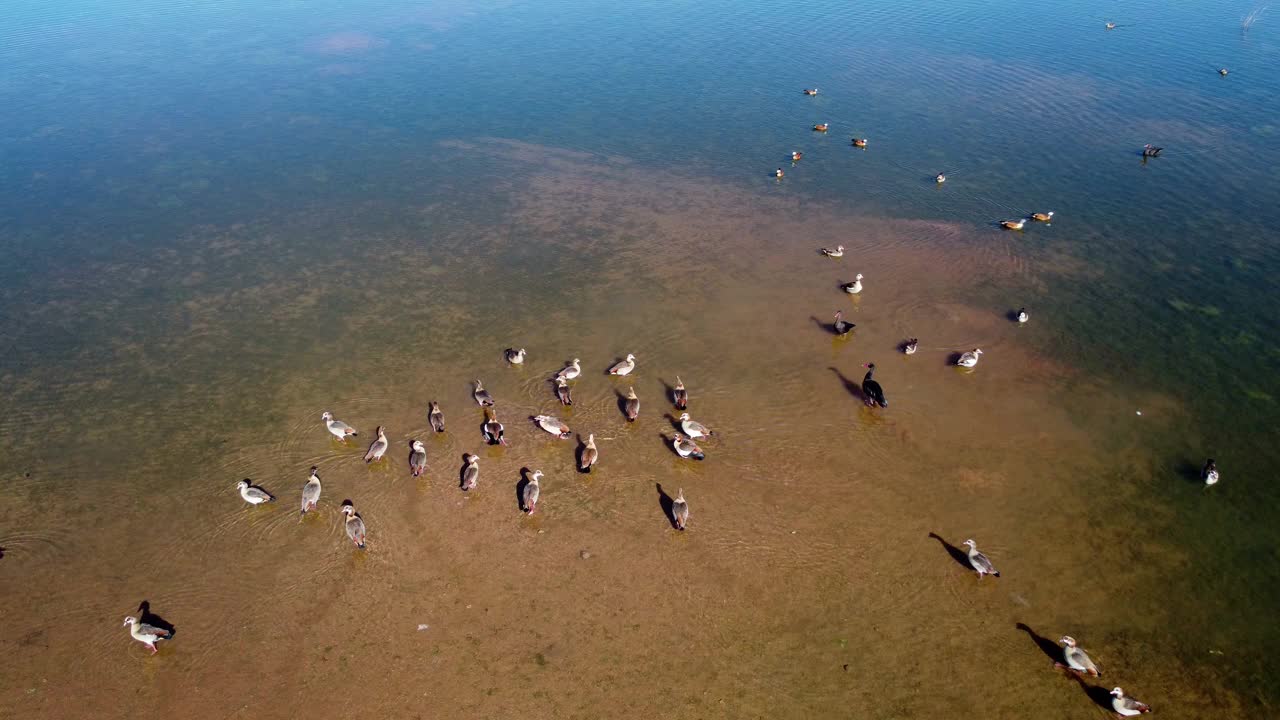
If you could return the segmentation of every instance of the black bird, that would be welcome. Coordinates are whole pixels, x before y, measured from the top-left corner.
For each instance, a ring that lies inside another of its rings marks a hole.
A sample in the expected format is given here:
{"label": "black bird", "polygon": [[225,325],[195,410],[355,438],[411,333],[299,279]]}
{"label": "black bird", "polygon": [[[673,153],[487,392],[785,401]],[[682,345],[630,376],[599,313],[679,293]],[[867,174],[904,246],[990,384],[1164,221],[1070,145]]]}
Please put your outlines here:
{"label": "black bird", "polygon": [[837,311],[834,316],[834,321],[832,326],[835,333],[842,336],[847,334],[855,328],[856,324],[843,320],[843,311]]}
{"label": "black bird", "polygon": [[874,362],[864,365],[868,370],[862,382],[862,389],[866,402],[868,406],[874,406],[878,404],[881,408],[886,408],[888,404],[883,389],[879,383],[873,379],[873,375],[875,368]]}
{"label": "black bird", "polygon": [[1145,144],[1141,153],[1143,157],[1157,157],[1164,148],[1154,146],[1150,144]]}

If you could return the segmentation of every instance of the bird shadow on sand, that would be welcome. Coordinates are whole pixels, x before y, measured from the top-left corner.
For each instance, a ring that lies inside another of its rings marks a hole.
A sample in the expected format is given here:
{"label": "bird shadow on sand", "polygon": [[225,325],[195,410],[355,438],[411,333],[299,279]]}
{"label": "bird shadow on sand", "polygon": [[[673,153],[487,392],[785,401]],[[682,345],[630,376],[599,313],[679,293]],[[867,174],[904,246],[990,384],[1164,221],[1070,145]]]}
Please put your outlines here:
{"label": "bird shadow on sand", "polygon": [[828,367],[839,379],[848,393],[856,399],[864,403],[866,402],[866,398],[862,390],[860,383],[855,382],[846,376],[838,369],[834,367]]}
{"label": "bird shadow on sand", "polygon": [[1088,683],[1079,675],[1075,673],[1070,673],[1070,677],[1079,685],[1088,698],[1094,702],[1097,706],[1106,710],[1111,713],[1115,713],[1112,704],[1113,697],[1108,689],[1103,686],[1093,685]]}
{"label": "bird shadow on sand", "polygon": [[165,619],[151,612],[149,600],[143,600],[140,604],[138,609],[139,615],[138,619],[140,623],[153,626],[167,631],[171,638],[176,632],[176,627]]}
{"label": "bird shadow on sand", "polygon": [[958,362],[964,353],[960,352],[953,352],[948,354],[947,361],[947,365],[959,367]]}
{"label": "bird shadow on sand", "polygon": [[674,403],[674,398],[675,386],[671,385],[669,382],[662,378],[658,378],[659,382],[663,385],[664,391],[664,396],[668,402]]}
{"label": "bird shadow on sand", "polygon": [[518,508],[521,512],[525,511],[523,495],[525,489],[530,483],[531,470],[527,467],[520,468],[520,478],[515,486],[515,496]]}
{"label": "bird shadow on sand", "polygon": [[966,569],[970,570],[972,569],[970,565],[967,553],[952,545],[936,533],[931,532],[928,537],[936,540],[941,544],[948,554],[957,564]]}
{"label": "bird shadow on sand", "polygon": [[1016,323],[1018,322],[1018,318],[1019,310],[1011,310],[1006,313],[1006,318],[1010,321]]}
{"label": "bird shadow on sand", "polygon": [[683,429],[678,419],[672,413],[665,413],[662,418],[669,422],[673,430],[677,432],[683,432]]}
{"label": "bird shadow on sand", "polygon": [[1184,459],[1178,463],[1176,470],[1178,476],[1187,481],[1199,484],[1204,484],[1203,473],[1203,468],[1190,461]]}
{"label": "bird shadow on sand", "polygon": [[677,457],[681,457],[675,449],[673,445],[675,436],[664,433],[659,433],[659,437],[662,441],[664,445],[671,453]]}
{"label": "bird shadow on sand", "polygon": [[1050,639],[1040,635],[1027,625],[1020,622],[1015,625],[1015,629],[1025,632],[1028,636],[1036,645],[1043,654],[1055,664],[1061,661],[1063,655],[1061,647]]}
{"label": "bird shadow on sand", "polygon": [[628,399],[626,394],[621,392],[620,390],[614,389],[616,400],[616,406],[622,417],[630,422],[631,420],[627,418],[626,405]]}
{"label": "bird shadow on sand", "polygon": [[666,493],[660,483],[655,483],[657,493],[661,510],[663,514],[673,529],[678,529],[674,514],[674,499]]}

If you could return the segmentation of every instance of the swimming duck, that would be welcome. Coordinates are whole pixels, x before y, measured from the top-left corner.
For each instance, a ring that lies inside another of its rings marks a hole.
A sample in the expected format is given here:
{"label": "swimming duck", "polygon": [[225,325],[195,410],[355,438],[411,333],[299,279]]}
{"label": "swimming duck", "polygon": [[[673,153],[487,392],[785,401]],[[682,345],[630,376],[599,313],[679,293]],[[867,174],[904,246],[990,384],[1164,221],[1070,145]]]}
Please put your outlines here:
{"label": "swimming duck", "polygon": [[917,353],[918,348],[918,338],[910,338],[902,347],[902,351],[908,355]]}
{"label": "swimming duck", "polygon": [[556,377],[556,396],[564,406],[568,406],[572,405],[571,389],[564,377]]}
{"label": "swimming duck", "polygon": [[791,154],[791,158],[794,163],[802,159],[804,153],[797,151],[793,151]]}
{"label": "swimming duck", "polygon": [[1023,230],[1025,223],[1024,217],[1016,220],[1005,220],[1000,223],[1002,228],[1010,230]]}
{"label": "swimming duck", "polygon": [[833,329],[836,334],[841,336],[846,335],[856,327],[856,324],[843,320],[843,311],[837,311],[834,316]]}
{"label": "swimming duck", "polygon": [[823,132],[827,132],[829,127],[825,122],[820,124],[816,124],[812,127],[814,131]]}
{"label": "swimming duck", "polygon": [[572,434],[567,424],[555,417],[548,415],[537,415],[533,419],[538,426],[545,431],[562,439],[568,439]]}
{"label": "swimming duck", "polygon": [[479,473],[478,456],[471,454],[465,454],[464,459],[466,464],[462,473],[461,488],[465,492],[473,489],[477,486]]}
{"label": "swimming duck", "polygon": [[1065,664],[1057,663],[1058,666],[1080,673],[1095,677],[1100,677],[1100,671],[1085,651],[1078,647],[1076,640],[1070,636],[1063,636],[1059,641],[1064,647],[1063,653]]}
{"label": "swimming duck", "polygon": [[474,382],[473,397],[478,404],[483,407],[493,406],[495,402],[493,398],[489,392],[483,388],[481,382],[477,378]]}
{"label": "swimming duck", "polygon": [[820,91],[816,88],[809,89],[807,88],[803,90],[803,93],[809,96],[816,96]]}
{"label": "swimming duck", "polygon": [[836,249],[825,248],[821,248],[820,251],[824,256],[835,258],[841,258],[844,253],[844,247],[841,245],[837,245]]}
{"label": "swimming duck", "polygon": [[579,468],[582,472],[587,473],[591,472],[591,468],[598,460],[599,452],[594,440],[594,434],[589,434],[588,438],[580,455],[579,462]]}
{"label": "swimming duck", "polygon": [[677,529],[683,532],[686,528],[689,514],[688,504],[683,495],[682,487],[678,492],[677,496],[673,502],[672,509],[672,517]]}
{"label": "swimming duck", "polygon": [[683,410],[687,409],[688,399],[688,394],[686,389],[678,375],[676,385],[672,392],[673,403],[677,409]]}
{"label": "swimming duck", "polygon": [[853,138],[852,141],[853,146],[861,148],[867,147],[868,141],[866,138]]}
{"label": "swimming duck", "polygon": [[237,484],[237,488],[245,501],[253,505],[257,505],[274,501],[276,498],[268,492],[259,487],[252,485],[248,479],[244,479]]}
{"label": "swimming duck", "polygon": [[524,487],[522,491],[523,510],[530,515],[534,514],[540,494],[540,485],[539,480],[543,475],[542,471],[536,469]]}
{"label": "swimming duck", "polygon": [[388,448],[389,443],[383,426],[378,426],[376,431],[377,437],[370,446],[364,458],[366,463],[370,463],[374,461],[381,460]]}
{"label": "swimming duck", "polygon": [[356,511],[351,501],[346,499],[343,504],[341,511],[346,516],[345,525],[345,531],[348,537],[358,549],[366,549],[366,530],[365,525],[360,515]]}
{"label": "swimming duck", "polygon": [[1112,705],[1113,709],[1121,716],[1135,716],[1144,713],[1152,712],[1150,706],[1126,695],[1121,687],[1116,687],[1109,693],[1113,696]]}
{"label": "swimming duck", "polygon": [[774,173],[776,178],[781,179],[783,178],[785,174],[782,168],[777,168]]}
{"label": "swimming duck", "polygon": [[610,368],[608,372],[610,375],[623,376],[629,375],[635,368],[636,364],[636,357],[632,354],[628,354],[625,359],[619,362]]}
{"label": "swimming duck", "polygon": [[411,471],[413,477],[420,477],[425,470],[427,458],[425,446],[421,440],[414,440],[411,444],[411,452],[409,458],[409,464]]}
{"label": "swimming duck", "polygon": [[704,425],[696,421],[692,420],[689,414],[686,412],[680,415],[681,428],[687,436],[693,439],[703,438],[712,436],[714,433]]}
{"label": "swimming duck", "polygon": [[673,446],[678,455],[683,458],[691,458],[697,460],[705,460],[705,455],[699,446],[690,439],[677,432],[673,438]]}
{"label": "swimming duck", "polygon": [[358,432],[346,423],[336,420],[330,411],[326,411],[322,413],[322,419],[326,424],[328,431],[340,440],[345,443],[347,436],[357,436]]}
{"label": "swimming duck", "polygon": [[857,294],[861,292],[863,275],[860,273],[855,276],[855,281],[844,284],[841,286],[844,291],[850,294]]}
{"label": "swimming duck", "polygon": [[1016,319],[1018,323],[1025,323],[1029,321],[1029,315],[1025,308],[1021,308],[1016,315]]}
{"label": "swimming duck", "polygon": [[1162,147],[1157,147],[1150,144],[1145,144],[1143,148],[1142,155],[1145,158],[1158,156],[1163,149]]}
{"label": "swimming duck", "polygon": [[980,579],[985,575],[992,575],[995,577],[1000,577],[1000,572],[994,568],[993,564],[985,554],[977,550],[975,541],[972,539],[967,539],[963,544],[968,546],[968,559],[970,564],[977,573]]}
{"label": "swimming duck", "polygon": [[443,433],[445,429],[444,421],[442,412],[437,402],[434,401],[430,402],[428,417],[430,424],[436,433]]}
{"label": "swimming duck", "polygon": [[979,360],[979,356],[984,353],[980,348],[975,349],[962,353],[960,357],[955,361],[958,366],[969,368],[975,367]]}
{"label": "swimming duck", "polygon": [[496,419],[496,414],[492,407],[485,408],[485,421],[482,426],[482,433],[486,441],[492,445],[506,445],[504,434],[504,425]]}
{"label": "swimming duck", "polygon": [[557,373],[557,377],[567,380],[573,380],[579,377],[581,373],[581,367],[579,358],[574,358],[573,361]]}
{"label": "swimming duck", "polygon": [[1226,76],[1230,73],[1228,69],[1224,67],[1219,69],[1218,72],[1221,76]]}
{"label": "swimming duck", "polygon": [[135,617],[129,616],[124,619],[123,625],[129,626],[131,637],[146,646],[150,650],[152,655],[158,652],[156,645],[158,641],[171,639],[172,634],[169,630],[142,623]]}
{"label": "swimming duck", "polygon": [[1202,470],[1201,476],[1206,485],[1213,485],[1219,483],[1219,472],[1216,466],[1215,460],[1211,458],[1206,463]]}
{"label": "swimming duck", "polygon": [[516,349],[508,348],[505,352],[505,359],[511,364],[523,364],[526,352],[525,348]]}
{"label": "swimming duck", "polygon": [[1113,22],[1107,22],[1105,25],[1105,29],[1108,30],[1112,30],[1116,28],[1118,26]]}
{"label": "swimming duck", "polygon": [[1054,212],[1050,211],[1046,213],[1037,212],[1030,215],[1031,219],[1038,222],[1047,223],[1051,222]]}
{"label": "swimming duck", "polygon": [[862,389],[867,405],[870,406],[878,405],[882,408],[887,408],[887,400],[885,397],[883,389],[879,383],[873,379],[873,374],[876,367],[874,363],[869,363],[864,365],[867,369],[862,384]]}
{"label": "swimming duck", "polygon": [[640,407],[640,402],[635,392],[633,387],[629,387],[627,395],[624,402],[624,414],[629,422],[633,422],[637,419]]}
{"label": "swimming duck", "polygon": [[938,173],[935,178],[936,183],[941,184],[945,182],[947,178],[944,173]]}
{"label": "swimming duck", "polygon": [[318,468],[314,465],[311,469],[311,474],[308,480],[302,489],[301,514],[305,515],[310,510],[315,510],[321,495],[322,487],[320,478],[317,473]]}

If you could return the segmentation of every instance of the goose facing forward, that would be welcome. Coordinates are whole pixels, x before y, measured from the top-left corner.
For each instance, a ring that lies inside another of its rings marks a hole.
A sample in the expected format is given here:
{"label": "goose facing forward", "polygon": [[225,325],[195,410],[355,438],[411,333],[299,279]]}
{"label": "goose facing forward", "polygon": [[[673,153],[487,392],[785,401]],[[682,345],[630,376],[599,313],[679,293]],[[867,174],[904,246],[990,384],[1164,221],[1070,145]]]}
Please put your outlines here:
{"label": "goose facing forward", "polygon": [[237,484],[237,488],[242,498],[250,504],[257,505],[274,501],[276,498],[265,490],[259,487],[252,485],[248,479],[244,479]]}
{"label": "goose facing forward", "polygon": [[527,351],[523,348],[515,349],[513,348],[507,348],[504,353],[506,361],[512,365],[523,364],[525,357]]}
{"label": "goose facing forward", "polygon": [[967,554],[970,565],[978,574],[979,580],[985,575],[991,575],[995,577],[1000,577],[1000,572],[994,568],[993,564],[987,556],[976,548],[976,542],[972,539],[967,539],[964,543],[969,549]]}
{"label": "goose facing forward", "polygon": [[594,439],[594,434],[589,434],[580,456],[579,461],[579,470],[585,473],[589,473],[592,467],[598,460],[599,456],[599,452]]}
{"label": "goose facing forward", "polygon": [[553,416],[547,415],[537,415],[533,419],[538,426],[545,431],[561,439],[567,439],[571,437],[572,433],[568,425],[561,420]]}
{"label": "goose facing forward", "polygon": [[427,457],[425,446],[421,440],[414,440],[411,444],[411,451],[409,457],[409,466],[413,477],[420,477],[425,472]]}
{"label": "goose facing forward", "polygon": [[876,367],[874,363],[869,363],[863,366],[867,368],[862,384],[862,389],[866,404],[873,407],[878,405],[882,408],[887,408],[888,404],[883,389],[879,383],[872,378]]}
{"label": "goose facing forward", "polygon": [[1027,312],[1025,307],[1018,309],[1016,316],[1016,321],[1021,324],[1029,321],[1029,315]]}
{"label": "goose facing forward", "polygon": [[1058,666],[1079,673],[1095,677],[1099,677],[1101,673],[1095,664],[1084,650],[1078,646],[1077,642],[1072,636],[1063,636],[1059,642],[1064,646],[1063,655],[1065,663],[1057,663]]}
{"label": "goose facing forward", "polygon": [[956,361],[956,365],[961,367],[972,368],[978,364],[979,359],[983,352],[979,347],[972,350],[962,353]]}
{"label": "goose facing forward", "polygon": [[429,407],[428,417],[430,424],[435,432],[442,433],[445,431],[445,426],[442,412],[437,402],[431,401]]}
{"label": "goose facing forward", "polygon": [[557,373],[557,378],[561,378],[567,380],[573,380],[577,378],[581,375],[581,368],[580,359],[574,358],[572,362],[567,365]]}
{"label": "goose facing forward", "polygon": [[943,173],[938,173],[935,177],[935,181],[938,185],[946,182],[946,175]]}
{"label": "goose facing forward", "polygon": [[785,174],[782,168],[776,168],[774,172],[774,176],[778,179],[784,178]]}
{"label": "goose facing forward", "polygon": [[704,425],[691,419],[690,414],[686,412],[681,414],[679,418],[684,434],[693,439],[697,439],[711,436],[715,433]]}
{"label": "goose facing forward", "polygon": [[638,417],[640,406],[640,402],[635,392],[633,387],[629,387],[628,391],[623,404],[624,414],[628,422],[634,422]]}
{"label": "goose facing forward", "polygon": [[463,491],[469,491],[475,488],[478,482],[479,468],[478,464],[479,460],[478,456],[471,454],[465,454],[464,459],[466,464],[463,471],[460,486]]}
{"label": "goose facing forward", "polygon": [[1126,695],[1121,687],[1116,687],[1109,693],[1113,696],[1112,705],[1113,709],[1121,716],[1134,716],[1145,713],[1151,712],[1150,706]]}
{"label": "goose facing forward", "polygon": [[318,468],[313,466],[308,480],[304,485],[301,495],[301,514],[305,515],[309,511],[316,509],[322,492],[322,486],[320,478],[317,473]]}
{"label": "goose facing forward", "polygon": [[359,514],[355,509],[351,501],[347,500],[343,504],[341,511],[346,517],[345,522],[345,530],[346,534],[356,547],[362,550],[366,549],[366,530],[364,522]]}
{"label": "goose facing forward", "polygon": [[328,431],[340,440],[345,443],[348,436],[358,436],[358,431],[344,422],[335,419],[330,411],[324,411],[322,414],[322,419],[325,423]]}
{"label": "goose facing forward", "polygon": [[633,372],[636,366],[636,357],[632,354],[628,354],[624,359],[611,367],[608,371],[609,375],[622,376],[626,376]]}
{"label": "goose facing forward", "polygon": [[699,446],[687,437],[677,432],[673,438],[672,445],[679,456],[683,458],[689,458],[697,460],[705,460],[705,455]]}
{"label": "goose facing forward", "polygon": [[1201,476],[1206,485],[1213,485],[1218,483],[1220,478],[1215,459],[1209,458],[1202,469]]}
{"label": "goose facing forward", "polygon": [[171,639],[172,635],[171,631],[143,623],[133,616],[129,616],[124,619],[123,625],[130,627],[130,634],[133,639],[143,644],[150,650],[152,655],[158,652],[156,645],[159,641]]}
{"label": "goose facing forward", "polygon": [[672,399],[674,406],[678,409],[683,410],[687,409],[688,403],[688,393],[684,385],[679,376],[676,376],[676,385],[672,391]]}
{"label": "goose facing forward", "polygon": [[503,424],[497,420],[495,411],[490,407],[485,407],[485,421],[482,426],[482,434],[485,440],[491,445],[506,445]]}
{"label": "goose facing forward", "polygon": [[863,288],[862,280],[864,276],[860,273],[857,273],[853,282],[846,283],[841,286],[846,293],[853,294],[857,294],[861,292]]}
{"label": "goose facing forward", "polygon": [[845,249],[843,245],[837,245],[834,249],[822,247],[819,251],[825,256],[833,258],[839,258],[843,256]]}
{"label": "goose facing forward", "polygon": [[534,514],[540,495],[540,479],[543,475],[542,471],[536,469],[522,490],[521,497],[523,505],[522,509],[529,515]]}
{"label": "goose facing forward", "polygon": [[802,159],[803,153],[799,151],[793,151],[791,154],[791,158],[793,162],[797,162]]}
{"label": "goose facing forward", "polygon": [[370,446],[363,460],[368,464],[375,461],[381,460],[389,447],[389,443],[383,426],[378,426],[376,431],[378,436]]}
{"label": "goose facing forward", "polygon": [[689,514],[689,510],[687,502],[684,497],[682,487],[673,502],[672,507],[672,518],[676,528],[681,531],[686,530]]}
{"label": "goose facing forward", "polygon": [[495,403],[494,399],[488,391],[484,389],[480,380],[476,379],[474,383],[473,397],[479,406],[486,407],[492,407]]}

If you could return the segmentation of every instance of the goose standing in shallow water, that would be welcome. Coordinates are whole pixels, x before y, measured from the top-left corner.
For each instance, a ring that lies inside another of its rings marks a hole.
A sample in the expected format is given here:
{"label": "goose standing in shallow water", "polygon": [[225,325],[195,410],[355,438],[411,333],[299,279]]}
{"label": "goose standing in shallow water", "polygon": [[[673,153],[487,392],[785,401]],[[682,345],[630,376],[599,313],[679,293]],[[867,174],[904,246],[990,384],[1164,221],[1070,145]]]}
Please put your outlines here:
{"label": "goose standing in shallow water", "polygon": [[876,367],[874,363],[869,363],[864,365],[867,369],[862,384],[862,389],[867,406],[873,406],[878,405],[882,408],[887,408],[887,400],[880,384],[872,378]]}
{"label": "goose standing in shallow water", "polygon": [[834,316],[833,329],[836,334],[842,336],[846,335],[853,330],[856,326],[855,324],[844,320],[842,311],[837,311]]}
{"label": "goose standing in shallow water", "polygon": [[1085,651],[1077,646],[1077,641],[1070,636],[1063,636],[1059,641],[1064,647],[1063,654],[1065,663],[1055,663],[1056,666],[1094,677],[1100,677],[1100,671]]}
{"label": "goose standing in shallow water", "polygon": [[599,452],[594,439],[594,434],[589,434],[588,438],[581,453],[579,461],[579,470],[587,474],[591,471],[591,467],[598,461]]}
{"label": "goose standing in shallow water", "polygon": [[477,486],[479,473],[478,456],[471,454],[466,454],[464,457],[466,464],[462,474],[461,487],[462,491],[469,491],[473,489]]}
{"label": "goose standing in shallow water", "polygon": [[502,423],[497,420],[495,411],[490,406],[485,409],[485,415],[486,419],[482,426],[482,434],[488,444],[495,445],[506,445],[504,434],[504,427]]}
{"label": "goose standing in shallow water", "polygon": [[1163,149],[1162,147],[1157,147],[1150,144],[1145,144],[1142,151],[1142,155],[1144,158],[1157,157]]}
{"label": "goose standing in shallow water", "polygon": [[1017,311],[1016,316],[1016,321],[1021,324],[1029,321],[1029,315],[1024,307]]}
{"label": "goose standing in shallow water", "polygon": [[902,347],[903,353],[907,355],[915,354],[918,349],[918,338],[910,338]]}
{"label": "goose standing in shallow water", "polygon": [[679,456],[683,458],[691,458],[697,460],[705,460],[705,455],[699,446],[690,439],[679,433],[675,433],[672,441],[673,447]]}
{"label": "goose standing in shallow water", "polygon": [[540,494],[540,485],[539,480],[543,475],[542,471],[536,469],[524,487],[522,491],[523,510],[529,515],[534,514]]}
{"label": "goose standing in shallow water", "polygon": [[825,248],[821,248],[820,252],[825,256],[833,258],[842,258],[845,249],[843,245],[837,245],[836,249]]}
{"label": "goose standing in shallow water", "polygon": [[967,555],[970,564],[978,574],[979,579],[985,575],[991,575],[995,577],[1000,577],[1000,573],[985,554],[977,550],[975,541],[972,539],[967,539],[963,544],[969,547]]}
{"label": "goose standing in shallow water", "polygon": [[861,292],[863,288],[862,280],[864,276],[861,273],[857,273],[853,282],[846,283],[841,286],[846,293],[853,294],[857,294]]}
{"label": "goose standing in shallow water", "polygon": [[1145,713],[1151,712],[1150,706],[1126,695],[1121,687],[1116,687],[1109,693],[1113,696],[1112,705],[1113,709],[1121,716],[1134,716]]}
{"label": "goose standing in shallow water", "polygon": [[389,447],[389,443],[383,426],[378,426],[376,431],[377,437],[370,446],[364,458],[366,464],[382,459]]}
{"label": "goose standing in shallow water", "polygon": [[557,373],[557,378],[568,380],[573,380],[579,377],[581,373],[581,367],[579,358],[574,358],[573,361]]}
{"label": "goose standing in shallow water", "polygon": [[571,393],[571,389],[564,377],[556,377],[556,395],[563,406],[571,406],[573,403]]}
{"label": "goose standing in shallow water", "polygon": [[672,517],[675,525],[678,530],[683,531],[686,529],[689,513],[688,505],[683,495],[683,489],[680,488],[677,496],[673,502],[672,509]]}
{"label": "goose standing in shallow water", "polygon": [[640,406],[640,402],[632,386],[628,391],[627,395],[624,402],[624,414],[629,422],[634,422],[638,416]]}
{"label": "goose standing in shallow water", "polygon": [[628,354],[625,359],[617,363],[608,370],[609,375],[624,376],[629,375],[636,368],[636,357],[632,354]]}
{"label": "goose standing in shallow water", "polygon": [[566,423],[559,419],[549,415],[537,415],[533,419],[538,426],[545,431],[561,439],[568,439],[572,434]]}
{"label": "goose standing in shallow water", "polygon": [[1024,227],[1026,221],[1024,217],[1016,220],[1005,220],[1000,223],[1001,227],[1008,230],[1016,230],[1021,231]]}
{"label": "goose standing in shallow water", "polygon": [[1213,485],[1219,483],[1219,473],[1214,459],[1209,458],[1202,470],[1201,476],[1206,485]]}
{"label": "goose standing in shallow water", "polygon": [[978,364],[979,358],[984,352],[979,348],[962,353],[956,361],[956,365],[961,367],[972,368]]}
{"label": "goose standing in shallow water", "polygon": [[437,402],[430,402],[428,418],[431,425],[435,432],[439,433],[443,433],[445,429],[443,414]]}
{"label": "goose standing in shallow water", "polygon": [[1218,72],[1220,75],[1225,77],[1229,74],[1229,70],[1228,69],[1224,67],[1219,69]]}
{"label": "goose standing in shallow water", "polygon": [[411,471],[413,477],[420,477],[425,470],[427,458],[425,447],[422,441],[418,440],[414,440],[411,444],[411,452],[409,458],[409,464]]}
{"label": "goose standing in shallow water", "polygon": [[943,173],[938,173],[935,178],[935,183],[940,184],[945,183],[946,179],[946,175]]}
{"label": "goose standing in shallow water", "polygon": [[131,637],[146,646],[150,650],[152,655],[158,652],[156,645],[158,641],[171,639],[172,634],[169,630],[142,623],[135,617],[129,616],[124,619],[123,625],[129,626]]}
{"label": "goose standing in shallow water", "polygon": [[343,422],[335,419],[330,411],[326,411],[322,413],[322,419],[326,424],[328,431],[340,440],[345,443],[347,436],[357,436],[358,432],[354,428]]}
{"label": "goose standing in shallow water", "polygon": [[321,495],[322,487],[320,478],[317,473],[318,468],[312,465],[311,474],[308,480],[304,485],[301,496],[301,514],[305,515],[309,510],[315,510]]}
{"label": "goose standing in shallow water", "polygon": [[807,88],[803,90],[804,94],[808,96],[815,96],[819,94],[819,90],[816,88],[811,89]]}
{"label": "goose standing in shallow water", "polygon": [[358,549],[366,549],[366,530],[364,522],[359,514],[355,509],[351,501],[347,500],[343,504],[341,511],[346,516],[345,525],[345,531],[348,537]]}
{"label": "goose standing in shallow water", "polygon": [[681,428],[687,436],[693,439],[696,439],[713,436],[713,432],[704,425],[691,419],[689,413],[685,412],[680,415]]}
{"label": "goose standing in shallow water", "polygon": [[525,357],[527,351],[523,348],[515,349],[513,348],[507,348],[504,353],[506,361],[512,365],[523,364]]}
{"label": "goose standing in shallow water", "polygon": [[1039,212],[1031,214],[1031,219],[1037,222],[1046,223],[1050,223],[1054,215],[1054,211],[1050,211],[1046,213]]}
{"label": "goose standing in shallow water", "polygon": [[481,381],[477,379],[474,383],[473,397],[478,404],[483,407],[489,407],[494,406],[495,402],[493,398],[489,392],[483,388]]}
{"label": "goose standing in shallow water", "polygon": [[676,376],[676,385],[672,392],[672,399],[674,406],[678,409],[683,410],[687,409],[688,401],[688,394],[684,385],[679,376]]}
{"label": "goose standing in shallow water", "polygon": [[248,479],[244,479],[237,484],[237,488],[240,494],[245,501],[253,505],[257,505],[274,501],[276,498],[262,488],[252,485]]}

